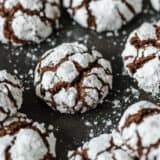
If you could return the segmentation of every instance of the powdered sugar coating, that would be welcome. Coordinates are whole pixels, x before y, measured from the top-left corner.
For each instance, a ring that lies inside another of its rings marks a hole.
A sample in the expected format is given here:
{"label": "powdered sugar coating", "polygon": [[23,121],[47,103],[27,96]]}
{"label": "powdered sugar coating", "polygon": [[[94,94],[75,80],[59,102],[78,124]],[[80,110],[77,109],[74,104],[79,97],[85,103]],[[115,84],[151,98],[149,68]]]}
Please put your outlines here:
{"label": "powdered sugar coating", "polygon": [[128,74],[132,77],[137,80],[138,84],[138,86],[147,92],[150,92],[155,95],[155,94],[159,93],[160,83],[160,61],[159,57],[160,55],[160,51],[159,47],[160,45],[159,41],[160,39],[159,32],[160,28],[160,24],[159,22],[154,24],[146,23],[142,24],[142,26],[131,33],[125,46],[125,48],[122,54],[125,70],[127,70]]}
{"label": "powdered sugar coating", "polygon": [[56,154],[55,153],[56,138],[54,136],[53,132],[49,131],[48,132],[44,126],[44,125],[38,123],[26,118],[26,116],[19,114],[15,117],[9,118],[3,125],[0,129],[0,154],[1,160],[7,160],[9,156],[10,160],[42,160],[55,159]]}
{"label": "powdered sugar coating", "polygon": [[160,11],[160,1],[158,0],[150,0],[153,7],[156,11]]}
{"label": "powdered sugar coating", "polygon": [[119,125],[119,129],[123,138],[124,142],[132,154],[136,156],[142,160],[150,160],[159,159],[160,144],[159,139],[160,141],[160,134],[159,136],[160,126],[159,124],[160,120],[160,108],[154,104],[150,102],[146,101],[140,101],[130,106],[125,112],[120,121]]}
{"label": "powdered sugar coating", "polygon": [[0,122],[2,122],[9,117],[15,114],[21,107],[23,99],[22,95],[23,89],[21,85],[19,80],[14,76],[10,74],[5,70],[1,70],[0,73]]}
{"label": "powdered sugar coating", "polygon": [[0,13],[1,11],[0,20],[0,40],[2,43],[6,43],[10,42],[16,45],[29,44],[34,42],[35,43],[39,43],[44,40],[52,33],[53,27],[57,28],[59,24],[60,12],[59,6],[60,4],[59,0],[45,0],[47,1],[39,0],[28,0],[30,1],[22,0],[1,0],[0,3]]}
{"label": "powdered sugar coating", "polygon": [[120,29],[120,28],[134,17],[134,16],[142,11],[142,0],[125,0],[127,1],[119,0],[93,0],[89,1],[85,0],[63,0],[63,5],[67,10],[74,20],[78,22],[81,26],[93,29],[97,31],[98,32],[100,32],[108,30],[116,30]]}
{"label": "powdered sugar coating", "polygon": [[110,62],[104,59],[100,53],[94,50],[89,51],[87,47],[81,44],[75,43],[65,43],[57,47],[46,52],[41,58],[36,68],[35,73],[35,77],[34,81],[36,89],[36,94],[46,102],[50,106],[51,106],[53,110],[57,110],[63,113],[71,113],[80,112],[82,113],[88,110],[96,107],[98,103],[102,102],[105,97],[107,96],[109,91],[112,87],[112,71],[111,67]]}
{"label": "powdered sugar coating", "polygon": [[[90,141],[85,143],[82,147],[80,147],[75,151],[70,151],[68,154],[68,159],[71,160],[103,160],[133,160],[128,154],[127,152],[126,152],[122,149],[121,148],[122,143],[121,138],[117,132],[110,134],[103,134],[90,140]],[[117,138],[118,135],[118,140]]]}

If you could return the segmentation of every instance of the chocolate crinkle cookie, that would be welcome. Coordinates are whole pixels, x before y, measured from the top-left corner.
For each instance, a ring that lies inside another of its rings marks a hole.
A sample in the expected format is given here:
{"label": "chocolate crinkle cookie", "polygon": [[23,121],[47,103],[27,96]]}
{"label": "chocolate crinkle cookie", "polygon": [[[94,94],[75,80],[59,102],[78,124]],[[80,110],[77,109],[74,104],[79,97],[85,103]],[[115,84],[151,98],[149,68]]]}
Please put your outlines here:
{"label": "chocolate crinkle cookie", "polygon": [[73,114],[76,112],[80,112],[82,113],[86,111],[97,107],[97,104],[102,102],[104,98],[108,95],[109,91],[112,87],[112,71],[111,66],[109,61],[105,60],[99,52],[95,50],[90,50],[82,44],[76,43],[65,43],[55,48],[48,51],[41,57],[35,71],[35,77],[34,82],[36,90],[36,94],[41,98],[54,110],[60,111],[62,113],[69,113]]}
{"label": "chocolate crinkle cookie", "polygon": [[71,160],[133,160],[128,153],[121,148],[121,146],[123,143],[120,136],[118,132],[114,132],[111,134],[103,134],[97,137],[92,139],[81,147],[80,147],[75,151],[70,151],[68,154],[68,159]]}
{"label": "chocolate crinkle cookie", "polygon": [[57,28],[59,23],[60,13],[60,4],[59,0],[0,0],[0,40],[2,43],[6,43],[10,42],[15,45],[21,45],[33,43],[39,43],[44,40],[51,34],[54,27]]}
{"label": "chocolate crinkle cookie", "polygon": [[159,160],[160,158],[160,111],[160,107],[150,102],[146,101],[141,101],[139,102],[134,104],[129,107],[125,112],[120,121],[119,125],[119,129],[124,142],[125,143],[127,147],[129,152],[136,156],[137,156],[138,159],[143,160]]}
{"label": "chocolate crinkle cookie", "polygon": [[160,93],[160,42],[160,22],[154,24],[146,23],[142,24],[142,26],[132,32],[125,46],[125,48],[122,54],[125,69],[131,77],[133,77],[138,83],[139,87],[146,91],[146,92],[150,92],[154,95]]}
{"label": "chocolate crinkle cookie", "polygon": [[160,11],[160,0],[150,0],[153,7],[156,11]]}
{"label": "chocolate crinkle cookie", "polygon": [[55,152],[56,139],[52,131],[48,131],[44,126],[43,124],[40,124],[29,119],[24,115],[20,114],[19,113],[16,117],[8,118],[0,129],[0,154],[1,160],[54,160],[56,155]]}
{"label": "chocolate crinkle cookie", "polygon": [[21,107],[23,99],[22,95],[23,89],[21,84],[19,80],[14,76],[10,74],[5,70],[1,70],[0,73],[0,123],[7,119],[9,117],[15,114]]}
{"label": "chocolate crinkle cookie", "polygon": [[81,26],[93,29],[97,31],[98,32],[106,31],[107,30],[111,31],[112,30],[117,30],[119,29],[136,15],[142,11],[142,0],[63,0],[63,5],[67,10],[73,19],[81,25]]}

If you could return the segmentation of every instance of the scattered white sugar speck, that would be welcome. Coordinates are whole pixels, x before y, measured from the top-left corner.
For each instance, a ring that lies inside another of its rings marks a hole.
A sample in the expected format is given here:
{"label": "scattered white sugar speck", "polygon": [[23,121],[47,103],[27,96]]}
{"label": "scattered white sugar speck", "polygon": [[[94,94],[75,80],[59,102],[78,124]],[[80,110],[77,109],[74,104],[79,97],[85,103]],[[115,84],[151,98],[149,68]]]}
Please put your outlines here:
{"label": "scattered white sugar speck", "polygon": [[89,122],[87,121],[86,120],[85,125],[90,127],[91,126],[93,125]]}
{"label": "scattered white sugar speck", "polygon": [[48,130],[53,130],[54,129],[53,125],[50,124],[48,127]]}
{"label": "scattered white sugar speck", "polygon": [[120,100],[114,100],[113,103],[114,104],[113,108],[120,108],[121,106]]}
{"label": "scattered white sugar speck", "polygon": [[112,37],[113,36],[113,32],[107,32],[106,35],[108,37]]}
{"label": "scattered white sugar speck", "polygon": [[93,138],[94,137],[94,133],[93,129],[91,129],[89,135],[90,138]]}

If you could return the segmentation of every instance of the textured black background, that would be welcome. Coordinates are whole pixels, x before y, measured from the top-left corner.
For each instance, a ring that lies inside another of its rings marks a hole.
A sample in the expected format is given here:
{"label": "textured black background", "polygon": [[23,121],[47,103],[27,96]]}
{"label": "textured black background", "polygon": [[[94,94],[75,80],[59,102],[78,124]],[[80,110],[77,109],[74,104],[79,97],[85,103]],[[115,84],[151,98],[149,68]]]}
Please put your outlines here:
{"label": "textured black background", "polygon": [[[152,21],[160,17],[158,13],[153,10],[148,0],[143,0],[145,1],[144,12],[138,16],[130,23],[117,33],[119,33],[118,37],[114,34],[110,37],[106,37],[106,32],[99,34],[93,31],[81,28],[79,25],[73,25],[72,21],[67,14],[63,11],[61,22],[62,26],[58,33],[53,33],[51,37],[52,41],[57,45],[63,42],[70,42],[77,41],[80,37],[84,37],[88,36],[86,45],[89,47],[94,46],[103,54],[105,58],[111,60],[113,69],[114,77],[114,81],[113,90],[108,97],[109,101],[104,103],[94,110],[86,113],[82,115],[81,114],[71,115],[66,115],[54,112],[35,96],[32,77],[26,75],[29,69],[34,69],[36,63],[26,56],[28,52],[39,57],[39,56],[43,54],[45,50],[52,48],[50,42],[44,42],[40,45],[28,46],[21,48],[15,48],[11,46],[0,45],[0,69],[6,69],[12,73],[13,73],[14,69],[17,69],[19,74],[25,75],[22,81],[25,87],[30,87],[30,89],[24,92],[24,103],[21,111],[27,114],[31,118],[35,120],[40,122],[44,122],[48,124],[52,124],[55,128],[55,134],[57,138],[57,160],[65,160],[66,158],[67,150],[74,149],[78,146],[82,144],[82,141],[88,140],[90,132],[93,128],[95,137],[101,133],[108,132],[113,126],[107,128],[103,120],[112,120],[114,126],[116,125],[120,118],[121,114],[127,106],[135,101],[137,101],[132,94],[128,94],[126,91],[127,87],[133,86],[137,89],[136,83],[132,82],[130,78],[126,76],[122,76],[122,72],[123,68],[122,61],[120,56],[122,51],[124,47],[124,43],[128,34],[135,28],[139,26],[142,22],[147,21]],[[149,94],[144,93],[144,92],[140,90],[140,97],[137,99],[145,99],[157,102],[159,101],[157,98],[153,97]],[[116,99],[120,100],[121,104],[121,108],[113,108],[112,101]],[[92,123],[96,121],[98,124],[90,126],[86,126],[84,122],[88,121]],[[124,103],[125,97],[129,97],[129,103]],[[19,56],[15,56],[16,52],[20,54]],[[121,34],[125,32],[126,30],[127,34]],[[113,42],[116,42],[116,45],[113,45]],[[33,49],[37,47],[37,51]],[[70,33],[70,36],[66,36]]]}

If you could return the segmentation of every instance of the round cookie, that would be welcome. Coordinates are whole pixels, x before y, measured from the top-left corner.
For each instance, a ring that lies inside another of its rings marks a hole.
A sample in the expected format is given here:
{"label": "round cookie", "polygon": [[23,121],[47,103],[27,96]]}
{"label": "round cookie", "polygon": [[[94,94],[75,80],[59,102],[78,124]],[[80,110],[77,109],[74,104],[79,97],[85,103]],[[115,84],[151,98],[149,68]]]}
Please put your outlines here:
{"label": "round cookie", "polygon": [[160,158],[160,111],[160,107],[150,102],[146,101],[140,101],[130,106],[125,112],[120,121],[119,125],[119,129],[123,140],[125,144],[130,152],[131,153],[136,156],[141,160],[159,160]]}
{"label": "round cookie", "polygon": [[138,82],[138,86],[147,92],[151,92],[154,95],[159,93],[160,91],[160,57],[160,41],[159,43],[160,37],[160,22],[153,24],[148,23],[144,23],[141,27],[133,31],[129,37],[125,46],[125,48],[122,54],[123,62],[124,60],[124,65],[125,69],[131,77],[132,77]]}
{"label": "round cookie", "polygon": [[106,96],[108,95],[109,91],[112,87],[112,71],[111,66],[109,61],[105,60],[99,52],[95,50],[90,50],[82,44],[74,43],[65,43],[55,48],[48,51],[41,57],[39,62],[37,65],[35,72],[35,77],[34,82],[36,90],[36,94],[46,102],[53,110],[57,110],[63,113],[69,113],[73,114],[76,112],[80,112],[82,113],[88,110],[96,108],[98,103],[101,103]]}
{"label": "round cookie", "polygon": [[63,5],[67,10],[73,19],[77,22],[82,26],[88,28],[94,29],[98,32],[100,32],[108,30],[110,31],[119,29],[136,15],[142,11],[142,0],[93,0],[63,0]]}
{"label": "round cookie", "polygon": [[[115,134],[103,134],[98,137],[92,139],[81,147],[80,147],[75,151],[70,151],[68,154],[68,159],[71,160],[133,160],[129,155],[129,154],[122,149],[121,148],[122,143],[121,138],[118,133],[113,133]],[[117,136],[118,134],[118,138]]]}
{"label": "round cookie", "polygon": [[0,122],[2,122],[8,118],[9,117],[15,114],[21,107],[23,99],[22,95],[23,93],[23,89],[21,85],[19,80],[14,76],[10,74],[5,70],[1,70],[0,73]]}
{"label": "round cookie", "polygon": [[56,140],[52,131],[47,131],[44,126],[43,124],[39,124],[38,122],[34,122],[31,120],[26,118],[26,116],[18,113],[17,117],[13,117],[8,119],[3,125],[0,129],[0,154],[1,160],[54,160],[56,155],[55,150]]}
{"label": "round cookie", "polygon": [[0,41],[3,43],[8,43],[10,42],[15,45],[21,45],[33,43],[39,43],[44,40],[52,33],[53,27],[57,28],[59,23],[60,13],[60,4],[59,0],[26,0],[1,0],[0,3]]}
{"label": "round cookie", "polygon": [[150,0],[153,7],[156,11],[160,11],[160,0]]}

